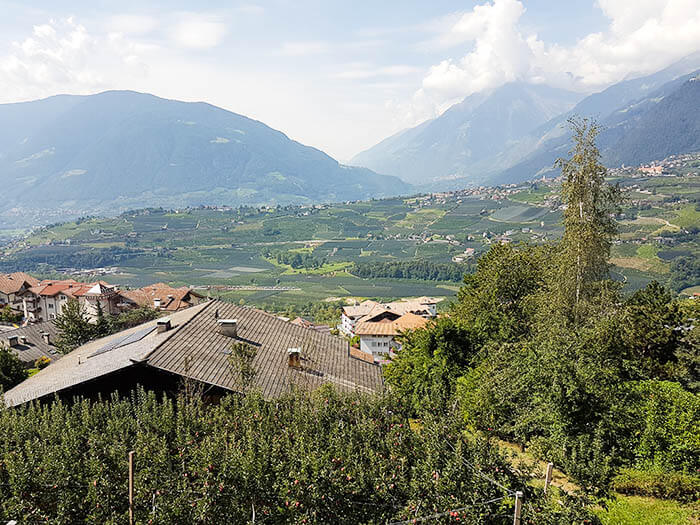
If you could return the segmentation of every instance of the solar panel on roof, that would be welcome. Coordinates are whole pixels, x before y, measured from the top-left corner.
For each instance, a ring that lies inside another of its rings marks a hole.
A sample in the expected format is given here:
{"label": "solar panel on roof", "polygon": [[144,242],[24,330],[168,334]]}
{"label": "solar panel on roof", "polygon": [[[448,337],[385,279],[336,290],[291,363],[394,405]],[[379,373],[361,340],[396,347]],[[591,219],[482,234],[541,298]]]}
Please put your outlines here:
{"label": "solar panel on roof", "polygon": [[156,329],[152,326],[120,338],[116,338],[109,342],[93,353],[88,357],[93,357],[110,351],[139,341]]}

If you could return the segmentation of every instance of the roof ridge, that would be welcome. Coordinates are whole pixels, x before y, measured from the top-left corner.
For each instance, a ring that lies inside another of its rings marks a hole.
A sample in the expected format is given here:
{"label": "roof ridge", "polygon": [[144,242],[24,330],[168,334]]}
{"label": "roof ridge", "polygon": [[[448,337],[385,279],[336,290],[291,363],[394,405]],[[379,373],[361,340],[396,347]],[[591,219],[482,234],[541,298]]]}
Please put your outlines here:
{"label": "roof ridge", "polygon": [[[157,345],[143,357],[141,358],[140,362],[147,362],[151,355],[164,344],[168,341],[177,333],[183,329],[191,322],[198,317],[214,303],[218,301],[214,300],[214,301],[206,301],[200,311],[191,316],[187,321],[171,330],[169,335],[166,337]],[[200,305],[196,305],[189,308],[195,308]]]}

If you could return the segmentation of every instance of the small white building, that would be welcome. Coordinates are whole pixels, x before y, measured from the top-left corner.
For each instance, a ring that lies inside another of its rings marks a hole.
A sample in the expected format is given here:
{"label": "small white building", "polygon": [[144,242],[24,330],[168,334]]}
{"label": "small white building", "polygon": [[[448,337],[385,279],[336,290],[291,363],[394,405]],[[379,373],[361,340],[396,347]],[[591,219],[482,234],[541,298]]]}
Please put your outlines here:
{"label": "small white building", "polygon": [[341,332],[350,337],[357,335],[355,329],[356,325],[360,322],[368,321],[372,318],[384,312],[390,312],[394,314],[396,318],[408,313],[428,319],[433,318],[437,316],[437,304],[443,298],[419,297],[421,298],[405,300],[382,304],[371,300],[367,300],[359,304],[344,307],[341,316],[341,323],[338,328]]}
{"label": "small white building", "polygon": [[390,353],[399,351],[402,345],[395,338],[404,332],[424,327],[429,322],[426,318],[409,312],[401,315],[386,310],[368,319],[359,322],[355,328],[355,333],[360,339],[360,351],[373,356],[376,362],[389,358]]}

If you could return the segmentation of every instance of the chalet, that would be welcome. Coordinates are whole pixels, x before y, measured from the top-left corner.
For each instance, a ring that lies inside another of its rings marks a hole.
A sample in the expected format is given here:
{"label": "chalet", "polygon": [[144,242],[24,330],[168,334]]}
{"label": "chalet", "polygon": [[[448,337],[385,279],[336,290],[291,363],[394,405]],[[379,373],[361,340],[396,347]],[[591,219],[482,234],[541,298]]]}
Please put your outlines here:
{"label": "chalet", "polygon": [[26,318],[32,317],[35,312],[35,306],[31,299],[26,305],[24,299],[32,297],[28,290],[39,283],[37,279],[23,272],[18,272],[9,274],[0,274],[0,309],[9,305],[12,311],[21,315]]}
{"label": "chalet", "polygon": [[[230,392],[243,393],[256,389],[266,398],[274,398],[294,389],[314,389],[325,384],[331,384],[343,391],[373,393],[383,389],[381,370],[377,365],[352,355],[348,343],[342,339],[281,320],[265,312],[218,301],[210,301],[171,314],[167,317],[85,344],[5,393],[4,400],[9,407],[35,400],[50,399],[57,395],[65,400],[77,395],[89,397],[105,396],[115,391],[127,394],[137,386],[167,394],[175,394],[185,385],[191,385],[204,395],[214,399]],[[250,364],[255,373],[249,382],[243,380],[235,363],[234,345],[245,345],[253,350]]]}
{"label": "chalet", "polygon": [[0,333],[0,347],[5,346],[29,368],[34,366],[36,360],[42,357],[48,358],[50,361],[54,361],[62,356],[56,349],[54,344],[58,336],[58,331],[53,322],[45,322],[43,323],[33,324],[12,330]]}

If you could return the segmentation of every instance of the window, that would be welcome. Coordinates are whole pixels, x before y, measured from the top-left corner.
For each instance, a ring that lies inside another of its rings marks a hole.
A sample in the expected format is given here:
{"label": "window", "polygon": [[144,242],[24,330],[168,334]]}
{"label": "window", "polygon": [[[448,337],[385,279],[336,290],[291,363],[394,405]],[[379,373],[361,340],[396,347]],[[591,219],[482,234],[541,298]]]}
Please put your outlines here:
{"label": "window", "polygon": [[54,304],[53,303],[49,303],[48,306],[49,309],[53,309],[54,308]]}

